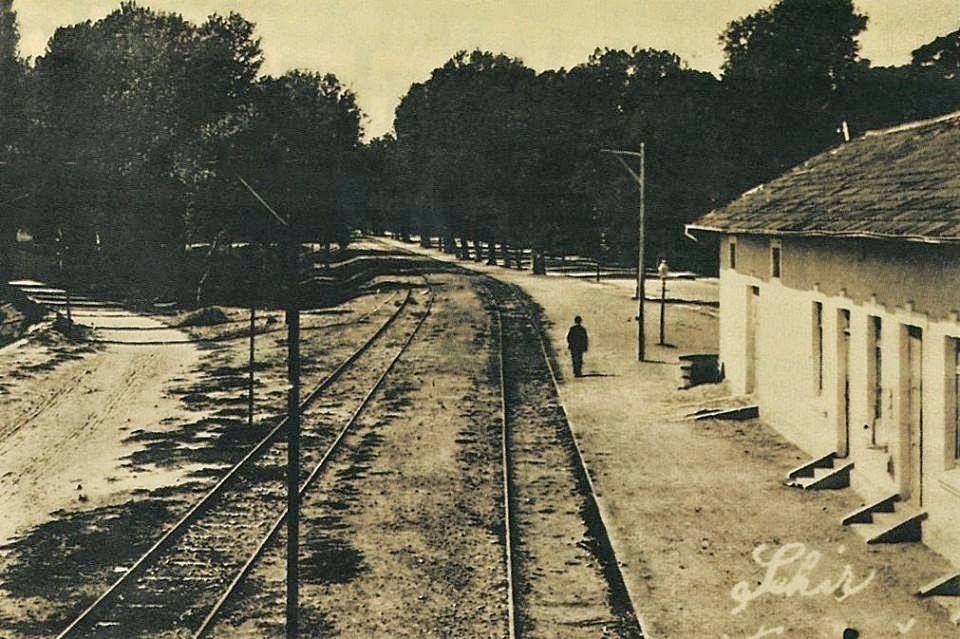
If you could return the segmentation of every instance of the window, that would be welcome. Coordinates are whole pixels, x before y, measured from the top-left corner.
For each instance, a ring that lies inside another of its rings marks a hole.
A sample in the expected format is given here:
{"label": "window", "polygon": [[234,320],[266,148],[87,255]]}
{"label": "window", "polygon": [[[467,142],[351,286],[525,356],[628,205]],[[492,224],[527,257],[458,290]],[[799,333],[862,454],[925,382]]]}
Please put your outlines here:
{"label": "window", "polygon": [[823,305],[819,302],[813,302],[813,345],[814,381],[817,394],[822,394],[823,386]]}
{"label": "window", "polygon": [[729,242],[729,269],[736,269],[736,248],[737,248],[735,239],[731,238]]}
{"label": "window", "polygon": [[773,278],[781,278],[781,247],[778,243],[771,246],[771,274]]}

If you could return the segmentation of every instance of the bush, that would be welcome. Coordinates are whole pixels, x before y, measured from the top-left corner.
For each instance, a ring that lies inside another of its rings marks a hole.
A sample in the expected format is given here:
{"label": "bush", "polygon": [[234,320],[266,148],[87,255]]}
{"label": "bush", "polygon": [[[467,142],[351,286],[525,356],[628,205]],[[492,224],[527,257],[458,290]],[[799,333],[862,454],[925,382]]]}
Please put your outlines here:
{"label": "bush", "polygon": [[211,326],[226,323],[230,321],[229,317],[219,308],[210,306],[212,307],[204,307],[189,313],[180,320],[176,325],[182,327],[195,326]]}

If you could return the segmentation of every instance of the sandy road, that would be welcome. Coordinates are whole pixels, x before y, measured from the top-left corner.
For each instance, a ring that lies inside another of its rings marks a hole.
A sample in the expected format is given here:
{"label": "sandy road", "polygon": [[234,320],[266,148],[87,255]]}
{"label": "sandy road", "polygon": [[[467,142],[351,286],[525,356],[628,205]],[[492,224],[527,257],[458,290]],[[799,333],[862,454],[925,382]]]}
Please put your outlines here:
{"label": "sandy road", "polygon": [[[92,508],[122,500],[134,490],[178,483],[183,468],[142,474],[122,467],[122,459],[137,447],[125,441],[131,431],[180,416],[184,410],[176,398],[164,396],[170,383],[187,375],[199,362],[199,351],[191,343],[168,346],[132,346],[110,345],[95,348],[71,343],[55,335],[37,335],[0,350],[0,370],[5,371],[0,406],[0,513],[0,543],[6,542],[24,530],[46,521],[54,511]],[[151,318],[124,313],[90,310],[76,321],[97,327],[97,338],[131,341],[184,340],[186,335]],[[109,327],[151,328],[147,331],[111,331]]]}

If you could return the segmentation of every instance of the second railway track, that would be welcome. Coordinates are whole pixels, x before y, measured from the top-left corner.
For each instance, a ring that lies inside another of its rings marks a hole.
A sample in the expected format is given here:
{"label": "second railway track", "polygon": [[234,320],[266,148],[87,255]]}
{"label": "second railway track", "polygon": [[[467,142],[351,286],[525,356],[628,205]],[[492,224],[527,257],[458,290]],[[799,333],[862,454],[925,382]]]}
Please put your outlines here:
{"label": "second railway track", "polygon": [[[285,512],[284,474],[286,451],[282,422],[222,478],[222,479],[92,604],[87,607],[58,637],[175,637],[194,636],[203,632],[251,562],[276,532],[278,515]],[[418,330],[429,310],[430,287],[409,292],[398,309],[375,335],[314,389],[302,406],[302,443],[301,490],[321,471],[327,457]]]}

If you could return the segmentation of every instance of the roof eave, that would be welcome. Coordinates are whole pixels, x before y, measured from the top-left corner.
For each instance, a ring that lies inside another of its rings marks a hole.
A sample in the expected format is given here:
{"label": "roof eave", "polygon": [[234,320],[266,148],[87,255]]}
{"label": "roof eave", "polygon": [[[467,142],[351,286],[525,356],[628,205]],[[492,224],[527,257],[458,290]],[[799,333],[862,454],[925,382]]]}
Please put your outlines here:
{"label": "roof eave", "polygon": [[934,237],[918,235],[889,234],[870,232],[857,232],[803,231],[760,230],[754,229],[720,228],[693,224],[689,224],[685,226],[687,233],[694,232],[710,233],[730,235],[748,235],[782,237],[809,237],[847,239],[867,239],[908,242],[931,244],[960,244],[960,237]]}

